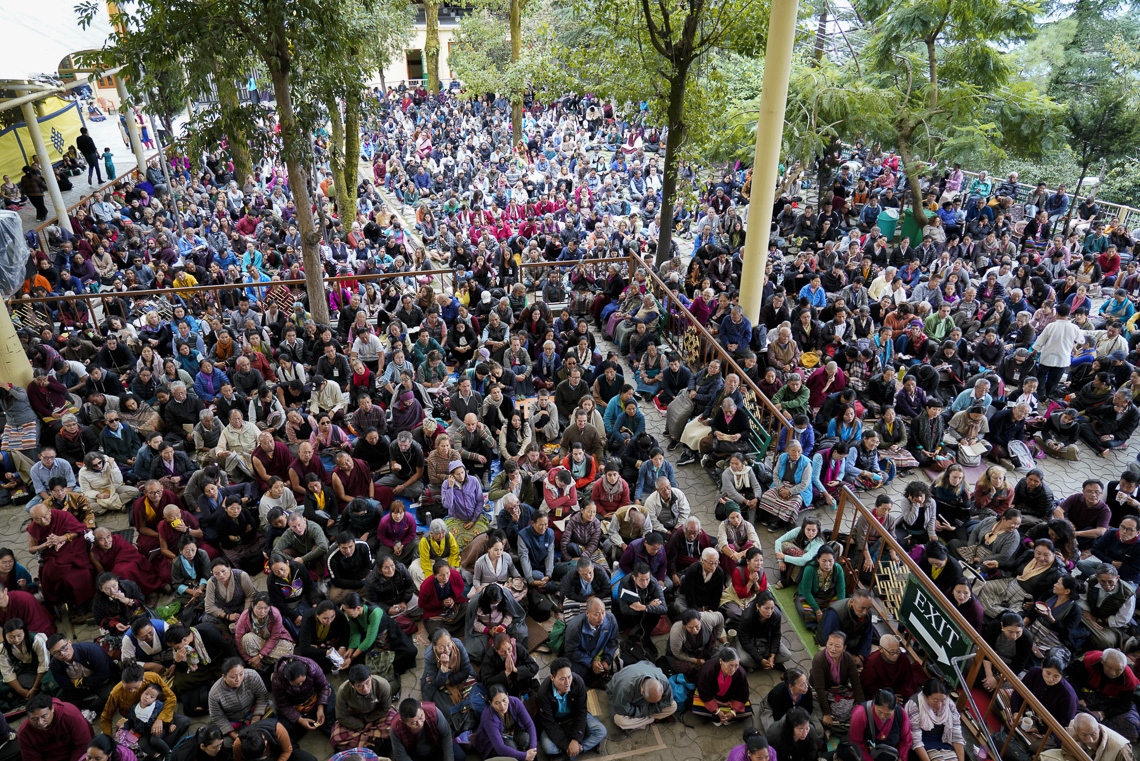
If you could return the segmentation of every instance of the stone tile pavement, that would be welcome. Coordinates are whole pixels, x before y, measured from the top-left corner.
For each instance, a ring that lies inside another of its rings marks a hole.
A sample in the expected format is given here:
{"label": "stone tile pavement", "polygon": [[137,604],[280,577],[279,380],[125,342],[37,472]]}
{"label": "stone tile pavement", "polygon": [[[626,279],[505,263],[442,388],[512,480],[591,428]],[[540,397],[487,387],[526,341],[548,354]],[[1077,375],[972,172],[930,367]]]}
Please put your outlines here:
{"label": "stone tile pavement", "polygon": [[[628,735],[614,726],[608,711],[608,702],[603,692],[599,698],[610,735],[597,755],[615,759],[645,757],[661,761],[693,761],[724,758],[732,747],[739,743],[743,726],[716,728],[700,723],[689,715],[685,720]],[[1137,452],[1135,442],[1125,449],[1113,452],[1105,460],[1083,450],[1080,462],[1045,459],[1037,462],[1058,499],[1078,491],[1083,480],[1092,476],[1106,482],[1117,477]],[[694,513],[711,533],[715,531],[716,487],[703,469],[697,464],[677,468],[678,486],[687,496]],[[12,548],[18,559],[35,573],[35,564],[27,552],[27,515],[22,507],[0,508],[0,546]],[[770,671],[748,674],[753,700],[757,705],[777,682],[780,674]],[[793,655],[791,663],[805,669],[810,668],[810,659],[803,643],[786,620],[785,641]],[[651,405],[642,403],[648,431],[664,442],[664,416]],[[758,529],[764,551],[770,581],[778,577],[772,550],[775,536],[761,525]],[[322,735],[311,733],[299,745],[321,759],[329,758],[330,750]],[[915,478],[929,480],[925,474],[917,470],[901,476],[885,490],[892,498],[901,499],[906,483]],[[403,679],[403,695],[420,697],[419,681],[423,668],[421,663]],[[128,527],[126,513],[110,513],[100,518],[100,524],[115,530]],[[824,509],[812,511],[828,529],[834,524],[835,511]],[[95,626],[87,624],[78,628],[75,635],[84,639],[96,636]],[[543,669],[539,676],[545,678],[550,656],[535,653]],[[658,637],[657,643],[661,652],[665,649],[664,637]],[[680,454],[679,450],[669,455],[674,465]],[[258,588],[264,588],[264,576],[255,580]],[[344,677],[335,676],[332,683],[339,687]],[[872,492],[865,501],[869,505],[875,496]],[[848,532],[850,518],[841,529]]]}

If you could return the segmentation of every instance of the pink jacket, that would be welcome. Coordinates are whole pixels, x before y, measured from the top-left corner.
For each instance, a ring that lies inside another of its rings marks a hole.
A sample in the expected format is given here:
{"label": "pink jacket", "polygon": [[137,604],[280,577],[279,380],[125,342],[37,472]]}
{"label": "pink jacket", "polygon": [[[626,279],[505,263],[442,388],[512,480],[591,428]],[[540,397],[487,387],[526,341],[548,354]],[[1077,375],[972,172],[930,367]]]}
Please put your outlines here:
{"label": "pink jacket", "polygon": [[[260,649],[260,654],[267,657],[282,640],[293,642],[292,638],[284,626],[279,611],[271,606],[269,614],[268,631],[269,637]],[[235,641],[240,644],[245,634],[252,632],[251,618],[252,614],[252,608],[247,608],[242,613],[237,623],[235,633]],[[250,657],[242,646],[238,648],[243,658],[248,661]]]}

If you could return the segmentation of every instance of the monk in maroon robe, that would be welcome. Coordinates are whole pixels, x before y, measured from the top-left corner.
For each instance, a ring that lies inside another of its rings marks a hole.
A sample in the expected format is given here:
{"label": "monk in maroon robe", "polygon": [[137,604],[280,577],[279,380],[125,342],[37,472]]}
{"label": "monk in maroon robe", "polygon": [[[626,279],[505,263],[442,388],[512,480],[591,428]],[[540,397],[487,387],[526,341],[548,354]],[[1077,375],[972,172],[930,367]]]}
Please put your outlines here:
{"label": "monk in maroon robe", "polygon": [[[336,467],[333,472],[333,489],[341,503],[340,508],[344,508],[355,498],[373,499],[373,483],[370,469],[364,461],[343,453],[343,457],[338,454]],[[344,466],[350,464],[351,470],[346,471]]]}
{"label": "monk in maroon robe", "polygon": [[8,621],[14,619],[19,619],[23,621],[27,630],[34,633],[44,633],[50,636],[56,632],[53,616],[32,594],[25,591],[0,589],[0,628]]}
{"label": "monk in maroon robe", "polygon": [[220,551],[205,542],[199,522],[193,514],[185,510],[180,510],[175,520],[180,522],[178,529],[166,519],[165,514],[173,509],[171,505],[164,508],[164,518],[158,526],[160,545],[164,555],[168,552],[176,555],[180,552],[179,545],[183,536],[190,535],[194,537],[199,548],[206,552],[211,561],[221,555]]}
{"label": "monk in maroon robe", "polygon": [[40,504],[31,509],[32,522],[27,528],[29,535],[29,553],[40,553],[40,583],[44,598],[49,604],[68,603],[80,607],[90,602],[94,595],[94,568],[90,560],[84,535],[88,528],[69,513]]}
{"label": "monk in maroon robe", "polygon": [[159,551],[160,545],[158,527],[163,518],[163,508],[168,505],[175,505],[181,510],[182,504],[178,496],[171,491],[162,487],[160,482],[152,480],[144,483],[143,492],[136,501],[132,509],[131,522],[137,533],[135,544],[141,554],[148,559],[153,572],[159,576],[163,584],[170,584],[170,559],[163,557]]}
{"label": "monk in maroon robe", "polygon": [[121,579],[127,579],[135,582],[146,595],[156,592],[162,587],[162,581],[151,570],[151,565],[138,549],[121,536],[113,533],[103,527],[95,530],[95,542],[90,552],[93,563],[98,573],[109,572]]}
{"label": "monk in maroon robe", "polygon": [[306,485],[308,473],[315,473],[325,485],[331,485],[331,474],[326,470],[322,461],[315,453],[311,444],[304,440],[299,446],[297,457],[292,460],[289,467],[289,475],[285,480],[289,483],[300,505],[307,495]]}
{"label": "monk in maroon robe", "polygon": [[285,443],[274,439],[270,433],[264,431],[259,437],[258,445],[254,449],[251,456],[257,487],[261,492],[268,491],[268,479],[275,476],[288,483],[290,465],[293,459],[293,455]]}

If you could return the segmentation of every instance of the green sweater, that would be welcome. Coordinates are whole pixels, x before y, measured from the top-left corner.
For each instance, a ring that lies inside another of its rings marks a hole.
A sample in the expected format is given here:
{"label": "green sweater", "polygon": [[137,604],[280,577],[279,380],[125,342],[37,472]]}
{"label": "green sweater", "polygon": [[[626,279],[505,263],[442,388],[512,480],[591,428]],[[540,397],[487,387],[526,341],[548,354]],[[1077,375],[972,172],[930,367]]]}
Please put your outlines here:
{"label": "green sweater", "polygon": [[349,629],[349,648],[363,653],[367,652],[374,646],[384,614],[382,608],[365,605],[364,611],[356,618],[348,617]]}
{"label": "green sweater", "polygon": [[799,393],[793,395],[789,385],[786,384],[778,390],[773,398],[773,403],[782,405],[782,410],[789,416],[801,413],[807,414],[808,405],[810,394],[809,390],[805,384],[801,384]]}
{"label": "green sweater", "polygon": [[[799,594],[815,613],[821,608],[815,597],[820,591],[819,587],[818,566],[814,562],[804,567],[799,587]],[[834,600],[841,600],[846,598],[845,576],[842,570],[837,564],[832,573],[835,577],[834,588],[836,592]]]}

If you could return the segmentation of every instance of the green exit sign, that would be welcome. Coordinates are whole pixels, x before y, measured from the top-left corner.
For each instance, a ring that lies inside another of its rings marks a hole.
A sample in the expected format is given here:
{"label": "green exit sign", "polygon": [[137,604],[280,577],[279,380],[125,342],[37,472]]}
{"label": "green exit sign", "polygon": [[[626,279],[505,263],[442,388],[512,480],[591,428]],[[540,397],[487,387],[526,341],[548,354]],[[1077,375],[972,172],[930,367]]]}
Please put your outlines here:
{"label": "green exit sign", "polygon": [[956,686],[957,678],[950,659],[970,654],[975,648],[974,641],[954,622],[941,603],[918,582],[914,575],[910,573],[899,610],[899,623],[908,630],[923,647],[927,654],[935,658],[942,667],[943,672],[952,686]]}

